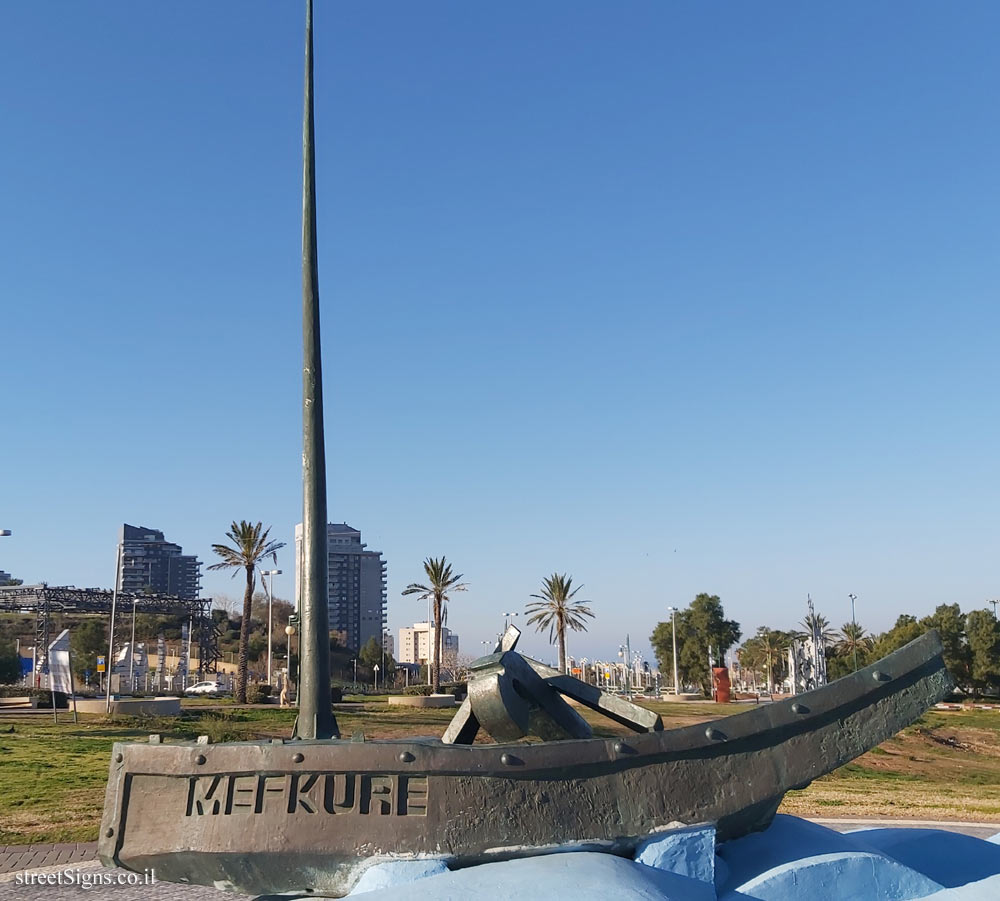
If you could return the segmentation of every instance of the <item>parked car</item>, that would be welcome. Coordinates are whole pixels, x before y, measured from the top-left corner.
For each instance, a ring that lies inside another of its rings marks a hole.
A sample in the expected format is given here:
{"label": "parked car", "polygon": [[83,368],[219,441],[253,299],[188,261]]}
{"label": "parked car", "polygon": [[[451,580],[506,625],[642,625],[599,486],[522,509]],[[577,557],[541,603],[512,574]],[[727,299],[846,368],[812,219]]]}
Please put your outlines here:
{"label": "parked car", "polygon": [[203,681],[190,686],[185,689],[185,694],[194,695],[217,695],[221,693],[221,689],[215,682],[207,681]]}

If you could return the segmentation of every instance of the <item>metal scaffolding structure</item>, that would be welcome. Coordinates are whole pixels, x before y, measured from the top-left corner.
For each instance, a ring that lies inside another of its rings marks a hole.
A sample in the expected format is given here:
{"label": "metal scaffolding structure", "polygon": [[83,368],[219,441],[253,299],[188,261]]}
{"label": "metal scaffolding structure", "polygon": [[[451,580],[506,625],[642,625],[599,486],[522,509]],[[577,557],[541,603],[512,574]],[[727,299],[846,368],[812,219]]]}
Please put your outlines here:
{"label": "metal scaffolding structure", "polygon": [[[43,583],[32,586],[0,586],[0,613],[17,613],[34,615],[36,654],[44,654],[51,640],[51,619],[54,614],[102,614],[110,616],[113,592],[107,589],[81,589],[71,586],[55,587]],[[219,648],[220,633],[211,616],[212,598],[185,599],[170,595],[118,592],[118,610],[123,611],[118,623],[126,622],[128,618],[124,611],[130,611],[134,602],[136,613],[187,617],[192,625],[191,641],[197,643],[199,649],[198,673],[215,672],[222,654]]]}

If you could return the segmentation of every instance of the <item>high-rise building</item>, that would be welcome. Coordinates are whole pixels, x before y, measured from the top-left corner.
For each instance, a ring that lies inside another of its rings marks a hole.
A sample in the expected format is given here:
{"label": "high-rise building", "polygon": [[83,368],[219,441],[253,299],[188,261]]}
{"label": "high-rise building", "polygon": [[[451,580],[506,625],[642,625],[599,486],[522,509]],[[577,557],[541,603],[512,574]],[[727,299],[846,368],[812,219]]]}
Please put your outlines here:
{"label": "high-rise building", "polygon": [[[346,633],[346,646],[357,651],[373,638],[381,645],[385,631],[387,592],[386,573],[387,565],[380,552],[368,550],[362,541],[360,531],[343,524],[328,524],[328,602],[330,630]],[[296,559],[295,576],[295,601],[297,610],[300,596],[302,563],[302,525],[298,524],[295,530]]]}
{"label": "high-rise building", "polygon": [[118,589],[125,592],[141,592],[147,589],[157,593],[170,595],[185,599],[198,599],[200,592],[201,564],[197,557],[183,554],[181,546],[165,540],[163,531],[123,524],[119,538],[122,555]]}
{"label": "high-rise building", "polygon": [[[422,622],[399,629],[399,663],[426,664],[429,660],[433,663],[435,628],[427,622]],[[459,651],[459,637],[446,627],[442,627],[442,665],[446,667],[453,666],[457,659]]]}

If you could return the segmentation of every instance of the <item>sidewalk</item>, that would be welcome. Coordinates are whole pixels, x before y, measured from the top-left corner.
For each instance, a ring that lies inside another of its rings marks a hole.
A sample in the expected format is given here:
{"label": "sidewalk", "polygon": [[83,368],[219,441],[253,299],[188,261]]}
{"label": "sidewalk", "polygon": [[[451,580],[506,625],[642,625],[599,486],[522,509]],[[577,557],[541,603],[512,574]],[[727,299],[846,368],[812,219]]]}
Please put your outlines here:
{"label": "sidewalk", "polygon": [[[208,887],[162,882],[145,884],[140,876],[121,869],[106,869],[97,860],[79,863],[67,863],[33,869],[28,873],[20,871],[0,875],[0,901],[27,901],[32,898],[41,901],[77,901],[109,898],[113,901],[232,901],[234,894]],[[134,884],[128,884],[128,880],[139,880]],[[27,879],[34,879],[34,884],[27,883]]]}
{"label": "sidewalk", "polygon": [[[120,869],[104,869],[97,860],[97,843],[0,846],[0,900],[38,898],[47,901],[70,901],[88,897],[92,899],[110,897],[117,901],[222,901],[233,898],[233,894],[212,888],[163,882],[150,885],[96,884],[96,880],[139,878]],[[1000,824],[944,821],[841,818],[810,818],[814,822],[842,831],[867,827],[935,828],[985,838],[1000,833]],[[25,872],[53,875],[54,881],[62,872],[64,884],[24,885]],[[89,880],[89,888],[82,884]]]}
{"label": "sidewalk", "polygon": [[0,875],[51,866],[93,861],[97,860],[97,842],[82,843],[22,845],[0,846]]}

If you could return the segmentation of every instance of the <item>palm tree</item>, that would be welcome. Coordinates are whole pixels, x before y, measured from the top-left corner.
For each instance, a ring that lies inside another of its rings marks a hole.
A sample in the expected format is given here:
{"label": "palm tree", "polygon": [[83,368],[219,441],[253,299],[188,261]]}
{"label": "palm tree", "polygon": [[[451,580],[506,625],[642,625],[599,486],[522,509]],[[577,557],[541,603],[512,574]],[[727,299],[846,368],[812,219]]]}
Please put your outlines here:
{"label": "palm tree", "polygon": [[234,521],[226,535],[233,545],[215,544],[211,548],[223,561],[208,566],[209,570],[233,569],[233,578],[241,568],[245,570],[246,580],[240,636],[238,668],[236,686],[236,702],[246,704],[249,636],[253,593],[256,578],[255,571],[260,561],[269,555],[277,563],[277,551],[286,545],[282,541],[267,541],[270,528],[264,529],[261,522],[254,524],[243,520],[238,524]]}
{"label": "palm tree", "polygon": [[835,644],[837,637],[836,632],[830,628],[830,621],[822,614],[809,613],[800,624],[802,630],[795,635],[796,639],[801,640],[812,638],[814,625],[816,626],[824,648]]}
{"label": "palm tree", "polygon": [[779,630],[773,630],[765,626],[761,626],[754,637],[745,643],[745,648],[748,644],[759,654],[759,658],[764,667],[768,692],[773,693],[776,682],[779,682],[784,671],[784,659],[789,643],[789,635]]}
{"label": "palm tree", "polygon": [[527,604],[526,611],[529,615],[528,624],[536,624],[536,632],[550,627],[550,643],[558,643],[558,668],[561,673],[566,673],[566,641],[565,634],[567,626],[575,631],[586,631],[584,617],[594,617],[592,611],[581,601],[571,601],[583,585],[571,590],[572,578],[566,575],[553,574],[543,580],[542,594],[531,594],[539,601]]}
{"label": "palm tree", "polygon": [[435,633],[434,638],[435,645],[432,670],[433,690],[435,694],[440,693],[440,667],[443,649],[442,626],[442,612],[450,592],[467,590],[467,585],[460,582],[463,574],[453,574],[451,566],[443,556],[439,558],[427,558],[423,564],[429,585],[411,583],[402,592],[402,596],[418,593],[421,600],[433,598],[433,620]]}
{"label": "palm tree", "polygon": [[866,634],[864,626],[852,622],[844,624],[841,628],[841,637],[836,646],[836,650],[843,656],[854,655],[856,669],[858,656],[863,656],[872,649],[874,643],[872,637]]}

